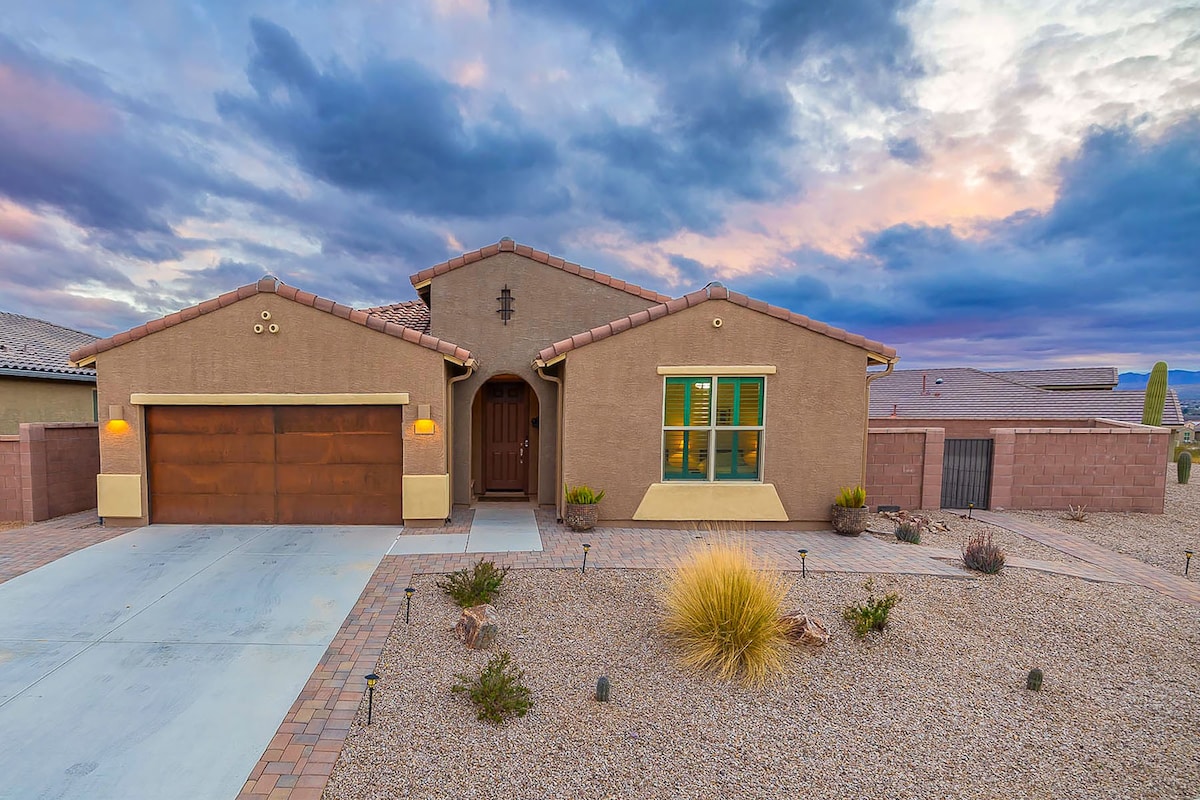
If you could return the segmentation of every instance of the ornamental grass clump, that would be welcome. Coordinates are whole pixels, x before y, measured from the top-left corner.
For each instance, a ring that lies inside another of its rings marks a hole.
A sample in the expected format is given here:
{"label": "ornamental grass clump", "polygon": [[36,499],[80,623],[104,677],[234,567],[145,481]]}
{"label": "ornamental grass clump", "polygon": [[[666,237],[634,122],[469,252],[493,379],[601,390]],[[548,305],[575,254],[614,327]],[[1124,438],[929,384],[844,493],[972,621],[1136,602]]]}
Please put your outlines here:
{"label": "ornamental grass clump", "polygon": [[690,669],[714,672],[725,680],[739,679],[750,685],[761,685],[783,669],[786,644],[785,631],[779,620],[787,586],[780,575],[757,568],[746,544],[739,540],[719,538],[708,547],[694,551],[680,561],[670,574],[663,595],[665,610],[663,629],[681,646],[683,664]]}
{"label": "ornamental grass clump", "polygon": [[1005,565],[1005,553],[999,546],[994,543],[991,534],[976,533],[962,547],[962,561],[967,568],[989,574],[999,573]]}

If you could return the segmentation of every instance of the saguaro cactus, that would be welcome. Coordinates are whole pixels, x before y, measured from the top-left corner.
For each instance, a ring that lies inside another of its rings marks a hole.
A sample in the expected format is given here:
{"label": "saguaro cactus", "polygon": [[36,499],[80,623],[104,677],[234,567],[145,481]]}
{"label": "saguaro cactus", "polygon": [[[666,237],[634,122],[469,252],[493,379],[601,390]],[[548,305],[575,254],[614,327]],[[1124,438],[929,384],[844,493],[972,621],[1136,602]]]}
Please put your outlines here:
{"label": "saguaro cactus", "polygon": [[1167,390],[1168,368],[1166,362],[1160,361],[1153,366],[1145,393],[1142,423],[1156,426],[1161,425]]}

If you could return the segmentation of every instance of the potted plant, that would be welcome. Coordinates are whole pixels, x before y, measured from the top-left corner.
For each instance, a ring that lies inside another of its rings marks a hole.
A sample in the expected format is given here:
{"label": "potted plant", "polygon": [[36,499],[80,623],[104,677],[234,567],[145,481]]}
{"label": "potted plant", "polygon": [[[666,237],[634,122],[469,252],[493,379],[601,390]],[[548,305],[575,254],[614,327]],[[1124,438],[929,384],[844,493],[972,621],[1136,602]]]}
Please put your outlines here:
{"label": "potted plant", "polygon": [[840,534],[857,536],[867,529],[869,522],[869,513],[866,503],[866,491],[861,485],[852,487],[844,487],[839,490],[831,511],[831,517],[834,530]]}
{"label": "potted plant", "polygon": [[564,521],[573,531],[582,531],[591,530],[597,522],[598,510],[598,505],[605,495],[603,490],[597,492],[586,485],[572,487],[564,486],[566,503],[563,516]]}

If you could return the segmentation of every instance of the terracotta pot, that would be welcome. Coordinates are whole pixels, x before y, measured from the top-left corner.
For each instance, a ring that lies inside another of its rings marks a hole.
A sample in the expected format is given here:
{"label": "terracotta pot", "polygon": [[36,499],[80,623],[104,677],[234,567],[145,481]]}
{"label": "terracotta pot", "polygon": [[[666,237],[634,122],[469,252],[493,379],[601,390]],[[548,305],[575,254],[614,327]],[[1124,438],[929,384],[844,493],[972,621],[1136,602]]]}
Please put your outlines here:
{"label": "terracotta pot", "polygon": [[867,529],[869,525],[869,511],[868,507],[850,508],[834,505],[831,508],[832,526],[837,533],[844,535],[852,535],[857,536]]}
{"label": "terracotta pot", "polygon": [[578,504],[566,503],[564,511],[563,520],[573,531],[585,531],[593,529],[596,525],[598,514],[598,504]]}

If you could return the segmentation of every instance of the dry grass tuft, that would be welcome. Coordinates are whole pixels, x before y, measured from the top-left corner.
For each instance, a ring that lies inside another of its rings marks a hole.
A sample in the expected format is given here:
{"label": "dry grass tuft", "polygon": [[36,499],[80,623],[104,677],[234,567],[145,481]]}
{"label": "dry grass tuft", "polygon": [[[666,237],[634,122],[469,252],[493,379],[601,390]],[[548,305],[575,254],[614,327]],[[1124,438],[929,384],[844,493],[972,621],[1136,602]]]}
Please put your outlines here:
{"label": "dry grass tuft", "polygon": [[1063,518],[1067,520],[1080,522],[1088,520],[1087,519],[1086,505],[1081,505],[1077,507],[1069,505],[1068,507],[1068,511],[1064,513]]}
{"label": "dry grass tuft", "polygon": [[685,667],[701,671],[712,671],[727,680],[739,679],[750,685],[761,685],[783,669],[786,640],[779,618],[787,587],[781,575],[757,568],[745,540],[719,534],[711,543],[694,550],[671,571],[663,596],[666,613],[663,624],[664,631],[681,645]]}

